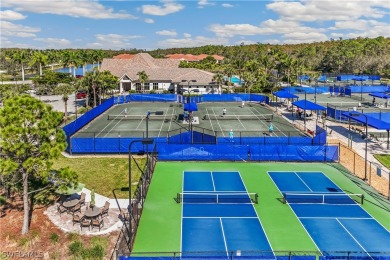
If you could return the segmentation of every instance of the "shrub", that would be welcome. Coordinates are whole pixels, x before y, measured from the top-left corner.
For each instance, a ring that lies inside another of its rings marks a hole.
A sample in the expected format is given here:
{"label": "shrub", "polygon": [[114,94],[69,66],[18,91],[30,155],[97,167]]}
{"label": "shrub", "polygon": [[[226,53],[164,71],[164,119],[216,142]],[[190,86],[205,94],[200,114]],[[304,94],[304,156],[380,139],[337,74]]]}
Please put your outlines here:
{"label": "shrub", "polygon": [[58,234],[53,232],[53,233],[50,234],[50,239],[53,243],[57,243],[59,240],[59,235]]}
{"label": "shrub", "polygon": [[100,245],[96,245],[92,247],[87,249],[83,250],[82,254],[82,258],[85,259],[103,259],[105,251],[103,247]]}
{"label": "shrub", "polygon": [[68,247],[72,255],[77,256],[81,256],[83,254],[84,248],[83,243],[80,241],[75,241],[71,243]]}

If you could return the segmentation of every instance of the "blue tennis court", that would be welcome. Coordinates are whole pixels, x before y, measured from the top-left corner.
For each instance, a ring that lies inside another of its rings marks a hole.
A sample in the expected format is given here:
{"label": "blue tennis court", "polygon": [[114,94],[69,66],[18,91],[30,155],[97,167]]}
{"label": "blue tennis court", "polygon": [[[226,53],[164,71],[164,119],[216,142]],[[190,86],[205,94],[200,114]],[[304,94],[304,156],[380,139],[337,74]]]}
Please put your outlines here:
{"label": "blue tennis court", "polygon": [[[210,256],[210,253],[215,256],[219,256],[229,258],[232,252],[237,256],[248,256],[252,253],[258,255],[261,250],[263,256],[271,259],[275,259],[270,245],[256,212],[253,204],[256,199],[253,195],[248,193],[239,172],[217,172],[195,171],[185,171],[183,181],[183,191],[180,198],[182,205],[182,240],[181,244],[183,256]],[[196,254],[191,254],[191,252],[196,252]]]}
{"label": "blue tennis court", "polygon": [[338,252],[347,251],[354,255],[370,259],[390,251],[390,233],[360,206],[362,197],[357,194],[346,194],[322,172],[268,172],[275,184],[283,195],[285,202],[290,206],[321,252],[325,255],[338,255]]}

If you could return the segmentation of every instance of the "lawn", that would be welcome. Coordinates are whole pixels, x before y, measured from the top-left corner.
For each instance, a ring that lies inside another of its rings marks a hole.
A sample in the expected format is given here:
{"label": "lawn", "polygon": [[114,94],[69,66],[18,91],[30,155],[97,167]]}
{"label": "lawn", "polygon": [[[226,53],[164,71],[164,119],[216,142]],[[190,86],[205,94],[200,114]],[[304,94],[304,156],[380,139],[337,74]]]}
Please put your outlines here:
{"label": "lawn", "polygon": [[390,155],[381,154],[377,154],[373,156],[388,169],[390,170]]}
{"label": "lawn", "polygon": [[[99,158],[95,157],[69,158],[62,156],[54,162],[53,168],[58,169],[64,167],[68,167],[76,172],[79,177],[79,182],[84,183],[86,188],[91,190],[94,189],[96,193],[111,198],[113,198],[112,190],[116,188],[128,187],[128,157],[118,158],[103,157]],[[135,163],[132,163],[132,191],[135,191],[140,174],[140,172]],[[143,170],[147,158],[135,158]],[[119,191],[115,194],[120,198],[128,198],[128,192],[123,192]]]}

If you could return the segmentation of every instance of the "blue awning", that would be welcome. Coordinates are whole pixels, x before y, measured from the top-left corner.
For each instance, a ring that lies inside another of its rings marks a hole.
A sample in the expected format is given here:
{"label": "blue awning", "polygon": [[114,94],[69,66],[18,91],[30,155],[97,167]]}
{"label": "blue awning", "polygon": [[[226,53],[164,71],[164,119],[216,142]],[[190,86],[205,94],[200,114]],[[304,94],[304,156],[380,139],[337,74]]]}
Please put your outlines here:
{"label": "blue awning", "polygon": [[184,111],[192,112],[194,111],[198,111],[197,103],[193,102],[189,103],[185,103],[184,106]]}
{"label": "blue awning", "polygon": [[281,98],[299,98],[298,96],[290,93],[286,91],[276,91],[278,92],[274,92],[273,95],[278,97]]}
{"label": "blue awning", "polygon": [[343,112],[342,115],[346,117],[361,123],[366,124],[366,119],[367,121],[367,125],[379,130],[390,130],[390,123],[388,123],[379,119],[369,116],[368,116],[356,111],[350,112]]}
{"label": "blue awning", "polygon": [[315,111],[322,110],[326,110],[326,108],[310,101],[308,100],[300,100],[292,103],[293,105],[298,107],[304,110],[311,110]]}
{"label": "blue awning", "polygon": [[390,99],[390,94],[383,93],[379,93],[375,92],[376,93],[371,93],[368,95],[375,97],[386,99]]}

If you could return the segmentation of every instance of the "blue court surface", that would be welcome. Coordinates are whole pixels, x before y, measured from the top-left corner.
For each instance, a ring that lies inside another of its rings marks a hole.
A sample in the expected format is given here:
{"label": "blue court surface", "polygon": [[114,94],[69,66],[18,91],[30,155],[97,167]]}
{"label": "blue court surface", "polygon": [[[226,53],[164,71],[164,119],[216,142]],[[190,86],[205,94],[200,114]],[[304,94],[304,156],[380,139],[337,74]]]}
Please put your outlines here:
{"label": "blue court surface", "polygon": [[286,203],[290,206],[321,252],[325,255],[337,256],[339,252],[351,252],[351,255],[368,259],[377,258],[382,259],[380,255],[387,255],[390,250],[390,233],[360,206],[359,200],[355,200],[353,195],[347,195],[334,183],[325,175],[321,172],[268,172],[275,184],[283,195]]}
{"label": "blue court surface", "polygon": [[184,172],[182,204],[182,257],[190,256],[219,256],[223,258],[230,259],[232,253],[236,256],[250,256],[251,252],[258,257],[258,252],[262,250],[264,258],[275,259],[270,245],[253,205],[239,172],[188,172]]}

